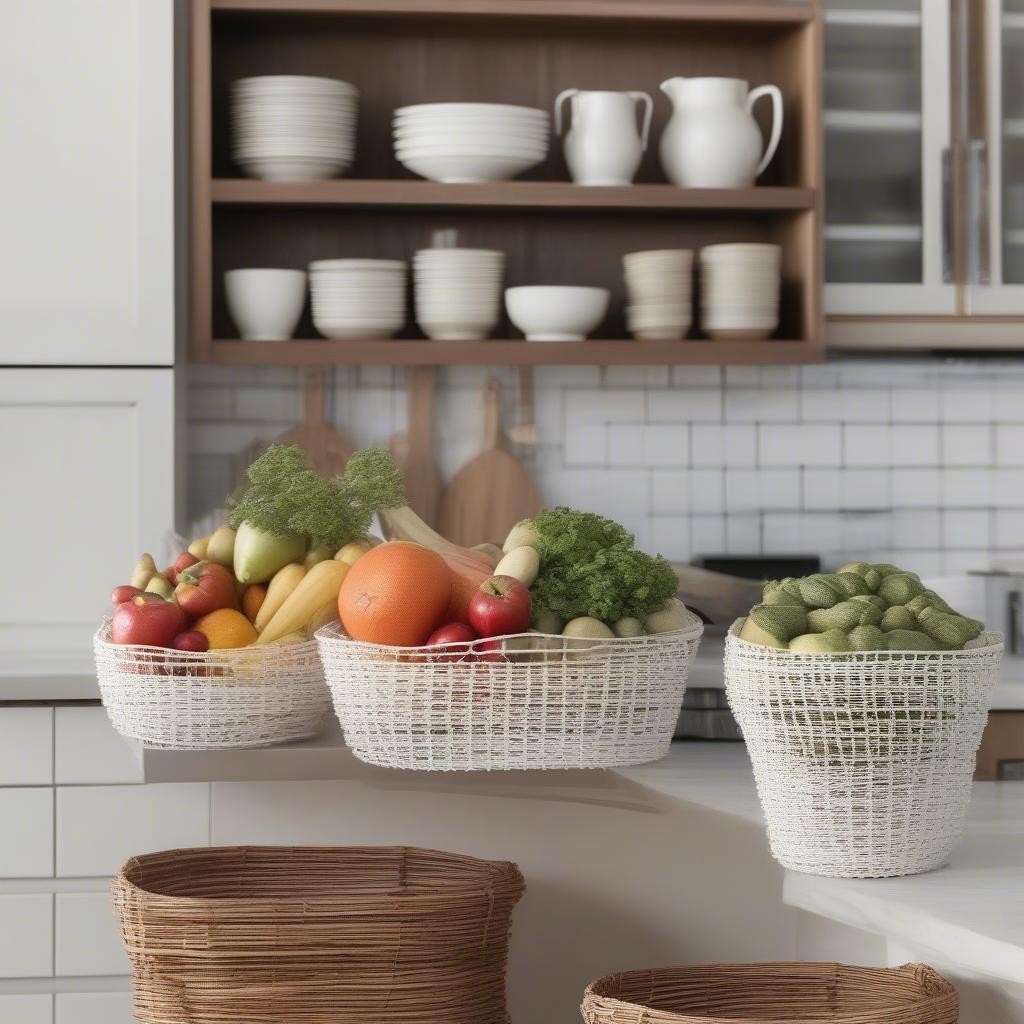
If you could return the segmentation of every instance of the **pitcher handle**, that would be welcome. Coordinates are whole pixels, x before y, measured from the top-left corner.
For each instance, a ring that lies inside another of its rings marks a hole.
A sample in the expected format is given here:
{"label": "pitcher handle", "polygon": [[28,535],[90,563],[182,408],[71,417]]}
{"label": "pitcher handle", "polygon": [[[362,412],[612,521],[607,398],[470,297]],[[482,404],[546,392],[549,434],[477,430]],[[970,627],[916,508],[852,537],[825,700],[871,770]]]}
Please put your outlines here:
{"label": "pitcher handle", "polygon": [[653,110],[653,102],[651,97],[647,93],[639,91],[630,91],[626,94],[635,101],[643,101],[645,108],[641,131],[641,145],[642,151],[646,151],[648,143]]}
{"label": "pitcher handle", "polygon": [[747,112],[752,114],[752,109],[757,100],[764,96],[770,96],[772,100],[772,126],[769,140],[763,156],[755,172],[755,179],[761,175],[772,159],[776,152],[780,141],[783,124],[783,104],[781,92],[776,85],[766,84],[752,90],[748,95],[746,105]]}
{"label": "pitcher handle", "polygon": [[555,123],[556,135],[562,135],[562,110],[564,101],[578,94],[579,90],[575,88],[571,88],[562,91],[556,98],[554,105]]}

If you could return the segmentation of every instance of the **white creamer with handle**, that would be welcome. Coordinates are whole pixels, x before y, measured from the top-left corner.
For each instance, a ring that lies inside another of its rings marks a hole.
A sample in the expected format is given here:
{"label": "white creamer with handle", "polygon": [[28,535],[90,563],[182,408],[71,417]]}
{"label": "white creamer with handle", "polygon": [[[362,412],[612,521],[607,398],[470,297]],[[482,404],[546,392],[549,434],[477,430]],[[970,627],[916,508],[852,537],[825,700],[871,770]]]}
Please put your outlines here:
{"label": "white creamer with handle", "polygon": [[[568,127],[564,142],[565,158],[574,182],[581,185],[618,186],[631,184],[636,173],[647,145],[653,105],[650,96],[642,92],[591,91],[568,89],[559,94],[555,102],[556,133],[561,134],[564,127]],[[571,119],[562,124],[563,102],[571,98]],[[638,130],[636,111],[637,102],[644,105],[642,127]]]}

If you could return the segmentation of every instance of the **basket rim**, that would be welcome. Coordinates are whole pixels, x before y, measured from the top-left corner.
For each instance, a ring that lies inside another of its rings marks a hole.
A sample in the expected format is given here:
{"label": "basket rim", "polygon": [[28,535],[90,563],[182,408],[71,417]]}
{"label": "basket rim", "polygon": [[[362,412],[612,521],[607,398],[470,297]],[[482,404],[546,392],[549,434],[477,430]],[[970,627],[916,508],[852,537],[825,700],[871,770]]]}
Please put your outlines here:
{"label": "basket rim", "polygon": [[[573,653],[614,649],[623,654],[633,648],[698,640],[704,633],[704,621],[687,608],[688,625],[680,629],[634,637],[592,638],[566,637],[560,634],[536,632],[524,632],[479,638],[474,642],[456,641],[436,645],[404,646],[377,644],[354,640],[346,634],[338,621],[331,622],[319,628],[314,635],[315,641],[325,646],[335,645],[356,648],[369,652],[397,655],[416,655],[443,652],[447,649],[474,651],[476,644],[499,642],[518,639],[531,639],[544,638],[558,641],[564,644],[571,640]],[[590,640],[590,645],[585,647],[580,643],[584,640]]]}
{"label": "basket rim", "polygon": [[[710,1022],[725,1020],[712,1014],[694,1014],[686,1011],[652,1007],[648,1004],[632,1002],[596,991],[600,987],[632,976],[644,980],[700,974],[716,971],[726,980],[769,969],[775,969],[781,977],[787,977],[787,970],[796,979],[813,975],[840,975],[846,972],[870,972],[883,979],[910,974],[920,978],[922,990],[920,999],[912,1003],[880,1003],[871,1009],[844,1014],[836,1018],[841,1024],[870,1023],[878,1020],[878,1013],[915,1009],[923,1011],[948,1006],[954,1008],[960,1003],[957,990],[949,980],[928,964],[908,963],[891,967],[863,967],[824,961],[760,961],[745,963],[717,963],[673,966],[622,971],[600,977],[587,985],[582,1002],[585,1020],[588,1006],[598,1005],[606,1010],[623,1011],[631,1018],[638,1018],[638,1011],[654,1014],[663,1019],[687,1022],[706,1019]],[[773,1024],[779,1017],[731,1017],[727,1019],[740,1024]]]}
{"label": "basket rim", "polygon": [[1004,650],[1004,637],[999,631],[985,630],[980,634],[979,639],[985,638],[987,642],[982,645],[956,650],[927,651],[923,650],[891,650],[828,652],[807,652],[768,647],[741,639],[738,634],[747,616],[734,620],[726,635],[726,651],[730,646],[780,662],[796,658],[813,660],[823,663],[838,661],[855,663],[876,664],[881,662],[880,655],[885,655],[887,661],[904,659],[923,660],[969,660],[982,656],[1001,654]]}
{"label": "basket rim", "polygon": [[346,906],[354,908],[371,896],[365,889],[357,895],[355,887],[347,893],[342,889],[328,896],[312,893],[290,896],[250,894],[242,897],[218,897],[173,895],[144,888],[131,876],[149,861],[177,856],[186,861],[219,855],[225,858],[255,853],[290,864],[301,863],[301,854],[389,854],[416,853],[447,860],[451,865],[476,867],[480,873],[472,879],[438,883],[419,891],[398,887],[381,887],[373,891],[372,898],[376,900],[400,895],[403,906],[411,907],[420,901],[433,901],[441,894],[448,898],[478,898],[482,892],[505,888],[511,893],[521,894],[525,889],[525,881],[517,864],[512,861],[491,860],[470,855],[408,845],[376,846],[278,846],[250,844],[233,846],[177,848],[132,856],[123,864],[111,881],[111,890],[124,892],[144,901],[152,908],[162,907],[179,909],[216,908],[228,911],[251,907],[255,903],[300,910],[313,904],[339,904],[343,913]]}
{"label": "basket rim", "polygon": [[240,648],[227,648],[204,651],[180,651],[175,649],[141,644],[115,644],[110,639],[111,617],[106,617],[93,636],[94,651],[121,651],[147,655],[154,660],[158,658],[195,664],[251,659],[254,654],[269,657],[286,652],[295,655],[312,653],[318,649],[315,638],[311,638],[300,643],[284,645],[274,644],[258,645],[250,644]]}

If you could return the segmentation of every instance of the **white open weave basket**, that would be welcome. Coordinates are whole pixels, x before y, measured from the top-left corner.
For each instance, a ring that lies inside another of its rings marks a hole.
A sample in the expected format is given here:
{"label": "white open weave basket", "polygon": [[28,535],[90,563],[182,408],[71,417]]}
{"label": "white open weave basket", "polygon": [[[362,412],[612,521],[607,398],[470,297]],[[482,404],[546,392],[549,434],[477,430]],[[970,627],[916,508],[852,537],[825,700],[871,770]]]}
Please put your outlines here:
{"label": "white open weave basket", "polygon": [[251,748],[311,737],[316,733],[331,704],[315,642],[290,645],[267,645],[199,653],[136,645],[118,645],[110,642],[109,621],[93,636],[98,681],[104,706],[116,731],[149,747],[180,750]]}
{"label": "white open weave basket", "polygon": [[666,755],[684,695],[688,669],[704,628],[698,617],[691,614],[686,628],[653,636],[610,640],[584,640],[529,634],[498,638],[509,660],[474,660],[473,653],[487,656],[488,641],[477,641],[469,654],[454,644],[432,649],[385,647],[353,641],[334,623],[316,633],[332,699],[349,747],[363,761],[380,766],[424,770],[496,770],[604,768],[648,762]]}
{"label": "white open weave basket", "polygon": [[798,653],[756,645],[737,638],[741,619],[731,629],[725,648],[725,678],[728,701],[744,735],[766,819],[772,854],[785,867],[814,874],[841,877],[882,877],[918,873],[942,866],[960,836],[970,796],[976,754],[1003,651],[999,633],[985,633],[967,650],[935,652]]}

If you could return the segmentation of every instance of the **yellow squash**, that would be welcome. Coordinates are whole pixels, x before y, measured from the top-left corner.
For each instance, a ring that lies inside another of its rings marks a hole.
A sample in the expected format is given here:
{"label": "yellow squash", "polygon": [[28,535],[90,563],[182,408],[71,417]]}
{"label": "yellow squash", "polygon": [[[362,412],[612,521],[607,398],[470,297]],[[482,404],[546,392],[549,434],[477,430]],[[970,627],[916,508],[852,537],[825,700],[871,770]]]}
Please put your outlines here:
{"label": "yellow squash", "polygon": [[270,643],[284,635],[297,630],[303,630],[331,600],[336,602],[342,583],[350,568],[346,563],[331,559],[316,564],[308,571],[267,624],[255,643],[259,644]]}
{"label": "yellow squash", "polygon": [[283,567],[273,576],[268,585],[266,597],[257,614],[254,623],[257,632],[261,632],[280,608],[306,574],[306,569],[302,564],[293,563]]}

